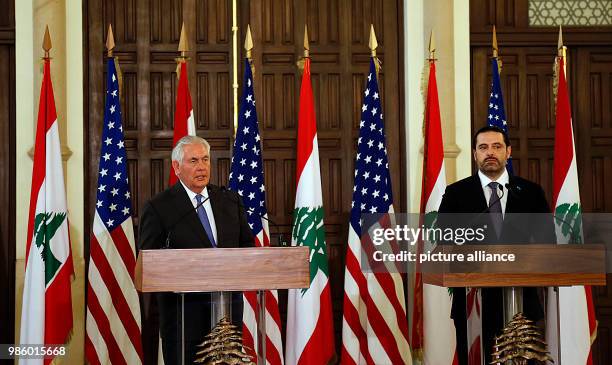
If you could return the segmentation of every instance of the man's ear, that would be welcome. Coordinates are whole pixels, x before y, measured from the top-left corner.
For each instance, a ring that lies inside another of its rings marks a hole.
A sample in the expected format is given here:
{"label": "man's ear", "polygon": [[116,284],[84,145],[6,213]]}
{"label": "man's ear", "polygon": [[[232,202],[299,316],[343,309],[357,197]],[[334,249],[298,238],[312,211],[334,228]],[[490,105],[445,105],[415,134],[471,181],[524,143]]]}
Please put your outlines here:
{"label": "man's ear", "polygon": [[511,153],[512,148],[511,146],[507,146],[507,151],[508,157],[511,156],[512,152]]}
{"label": "man's ear", "polygon": [[172,167],[174,170],[176,176],[179,176],[179,163],[180,162],[172,160]]}
{"label": "man's ear", "polygon": [[477,161],[476,149],[473,149],[473,158],[476,163]]}

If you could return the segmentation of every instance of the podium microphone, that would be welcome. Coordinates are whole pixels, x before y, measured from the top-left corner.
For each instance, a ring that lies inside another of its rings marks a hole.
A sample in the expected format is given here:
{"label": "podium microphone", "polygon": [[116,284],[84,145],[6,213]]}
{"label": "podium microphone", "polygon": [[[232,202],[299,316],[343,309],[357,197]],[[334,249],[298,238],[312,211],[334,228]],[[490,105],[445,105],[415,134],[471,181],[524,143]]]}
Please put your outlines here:
{"label": "podium microphone", "polygon": [[183,214],[175,221],[171,224],[167,230],[168,232],[165,242],[164,249],[169,249],[170,247],[170,243],[171,235],[176,225],[180,222],[188,215],[193,211],[197,211],[202,205],[210,199],[210,195],[204,199],[194,207],[194,208],[187,211]]}

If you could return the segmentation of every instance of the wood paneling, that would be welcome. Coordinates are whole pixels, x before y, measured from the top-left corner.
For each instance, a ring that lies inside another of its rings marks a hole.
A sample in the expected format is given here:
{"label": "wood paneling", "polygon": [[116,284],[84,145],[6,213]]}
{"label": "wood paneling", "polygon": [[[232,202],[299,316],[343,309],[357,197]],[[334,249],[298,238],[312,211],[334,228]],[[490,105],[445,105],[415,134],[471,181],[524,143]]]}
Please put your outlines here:
{"label": "wood paneling", "polygon": [[309,249],[305,247],[270,247],[265,249],[257,248],[221,248],[212,250],[190,249],[144,250],[137,260],[134,281],[136,288],[142,292],[182,292],[245,291],[252,291],[268,289],[297,289],[306,288],[310,285],[309,272]]}
{"label": "wood paneling", "polygon": [[[4,111],[0,115],[0,206],[4,207],[0,211],[0,324],[0,343],[10,344],[15,343],[14,335],[15,303],[15,195],[16,188],[15,173],[15,142],[15,110],[16,106],[15,93],[15,39],[14,0],[0,0],[0,9],[4,9],[0,14],[0,110]],[[2,364],[8,364],[10,360],[0,360]]]}
{"label": "wood paneling", "polygon": [[[251,0],[239,2],[239,45],[243,42],[246,25],[250,22],[254,43],[254,83],[262,141],[269,217],[276,223],[271,228],[273,235],[281,231],[287,238],[290,231],[295,195],[295,168],[297,121],[301,75],[295,63],[302,56],[304,24],[308,24],[311,43],[312,75],[318,130],[332,293],[337,342],[340,338],[345,253],[353,178],[353,166],[363,89],[369,65],[368,37],[370,24],[374,24],[379,44],[378,54],[385,64],[380,76],[381,96],[384,102],[387,139],[392,180],[398,211],[404,199],[400,185],[403,172],[400,139],[402,135],[400,92],[401,70],[400,64],[401,0],[343,0],[339,1]],[[226,186],[229,172],[233,134],[233,90],[231,32],[231,2],[224,0],[152,0],[87,0],[84,13],[87,26],[87,136],[87,228],[91,221],[100,142],[104,79],[103,44],[108,21],[120,34],[115,52],[119,55],[125,79],[123,105],[126,139],[133,141],[132,148],[127,148],[130,165],[130,179],[137,215],[145,201],[165,188],[169,173],[176,84],[175,60],[181,21],[185,22],[190,47],[188,73],[198,135],[207,139],[212,145],[212,182]],[[155,304],[144,301],[146,362],[155,354],[154,336],[147,332],[155,329]],[[243,62],[241,58],[238,66],[241,73]],[[281,303],[286,296],[281,292]]]}
{"label": "wood paneling", "polygon": [[[553,79],[553,62],[556,55],[558,28],[529,28],[527,14],[528,0],[472,0],[470,4],[471,20],[472,69],[472,128],[478,128],[486,123],[487,100],[490,84],[491,29],[493,24],[497,26],[500,55],[504,64],[501,76],[511,139],[513,147],[513,161],[515,173],[541,184],[550,202],[552,193],[552,184],[555,114]],[[566,27],[563,31],[563,40],[569,51],[567,77],[569,86],[582,207],[585,212],[612,212],[612,191],[608,182],[612,177],[612,55],[612,30],[608,27],[594,27],[590,28]],[[610,334],[612,327],[612,291],[608,287],[593,287],[598,325],[598,336],[594,346],[593,355],[596,364],[609,364],[612,360],[609,350],[612,346]]]}

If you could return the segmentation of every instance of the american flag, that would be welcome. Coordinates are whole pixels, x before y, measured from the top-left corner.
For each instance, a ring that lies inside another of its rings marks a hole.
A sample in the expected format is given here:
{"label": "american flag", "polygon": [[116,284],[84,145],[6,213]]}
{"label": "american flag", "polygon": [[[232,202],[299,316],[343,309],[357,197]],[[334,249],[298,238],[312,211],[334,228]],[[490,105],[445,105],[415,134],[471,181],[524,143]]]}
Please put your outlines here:
{"label": "american flag", "polygon": [[[492,65],[492,80],[491,91],[489,99],[487,117],[487,125],[499,127],[508,135],[508,128],[501,86],[498,62],[498,59],[494,57],[491,61]],[[507,167],[508,173],[512,174],[513,170],[511,158],[509,158],[507,162]]]}
{"label": "american flag", "polygon": [[92,364],[141,364],[143,360],[141,337],[141,319],[138,295],[133,283],[136,258],[134,237],[131,213],[132,205],[127,172],[127,155],[125,149],[119,93],[118,77],[114,60],[109,58],[108,63],[106,100],[105,106],[94,221],[90,247],[91,251],[88,276],[87,300],[86,341],[86,358]]}
{"label": "american flag", "polygon": [[[265,201],[265,192],[260,137],[257,118],[251,68],[247,58],[245,65],[243,91],[239,112],[239,119],[233,149],[233,153],[229,183],[229,188],[237,192],[241,197],[247,213],[248,222],[258,247],[270,246],[270,240]],[[268,364],[283,364],[283,354],[280,316],[278,306],[278,297],[276,291],[266,291],[265,295],[266,307],[266,358]],[[244,297],[243,332],[244,344],[257,351],[257,324],[258,304],[255,292],[245,292]]]}
{"label": "american flag", "polygon": [[398,272],[367,273],[362,271],[361,254],[362,250],[360,238],[370,227],[362,226],[362,214],[393,213],[393,202],[384,129],[382,108],[374,63],[371,59],[367,85],[365,89],[355,165],[353,194],[349,232],[349,247],[346,258],[343,333],[342,364],[405,364],[410,362],[411,358],[408,340],[408,329],[402,279]]}

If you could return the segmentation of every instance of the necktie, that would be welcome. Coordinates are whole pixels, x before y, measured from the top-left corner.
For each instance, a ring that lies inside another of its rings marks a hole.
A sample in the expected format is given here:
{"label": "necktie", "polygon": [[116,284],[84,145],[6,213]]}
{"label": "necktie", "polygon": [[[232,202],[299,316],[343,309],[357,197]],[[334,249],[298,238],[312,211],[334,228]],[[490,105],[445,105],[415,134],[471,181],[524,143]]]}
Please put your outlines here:
{"label": "necktie", "polygon": [[502,213],[501,200],[498,195],[498,191],[500,184],[496,182],[491,182],[487,185],[491,188],[491,194],[488,205],[491,218],[498,239],[500,236],[503,224],[503,217]]}
{"label": "necktie", "polygon": [[[211,243],[213,247],[217,247],[212,230],[206,211],[203,205],[200,205],[197,210],[197,214]],[[205,198],[200,194],[196,195],[197,204],[199,205]]]}

